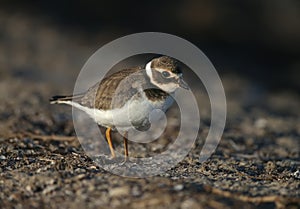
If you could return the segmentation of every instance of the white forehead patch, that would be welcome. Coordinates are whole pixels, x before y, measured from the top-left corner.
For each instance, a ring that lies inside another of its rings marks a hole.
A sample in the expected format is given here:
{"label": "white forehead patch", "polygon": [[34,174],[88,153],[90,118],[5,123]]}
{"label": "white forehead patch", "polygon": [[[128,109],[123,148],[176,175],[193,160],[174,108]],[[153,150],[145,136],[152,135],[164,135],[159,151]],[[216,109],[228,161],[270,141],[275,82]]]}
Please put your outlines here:
{"label": "white forehead patch", "polygon": [[151,81],[152,79],[152,72],[151,65],[152,61],[151,61],[147,63],[146,68],[146,72],[148,76],[150,79]]}

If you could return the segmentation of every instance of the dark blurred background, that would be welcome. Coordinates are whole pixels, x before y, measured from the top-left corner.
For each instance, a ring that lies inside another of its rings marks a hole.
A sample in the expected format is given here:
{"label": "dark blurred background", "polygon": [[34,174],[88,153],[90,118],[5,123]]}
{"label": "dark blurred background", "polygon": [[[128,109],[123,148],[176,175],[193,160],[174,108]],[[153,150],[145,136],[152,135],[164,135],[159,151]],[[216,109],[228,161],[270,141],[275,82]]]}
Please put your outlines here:
{"label": "dark blurred background", "polygon": [[[170,33],[185,38],[198,46],[209,58],[221,74],[233,74],[243,77],[264,89],[275,91],[284,89],[294,91],[300,90],[299,80],[300,64],[300,0],[249,0],[245,1],[223,0],[186,0],[160,1],[156,0],[148,1],[118,1],[68,0],[64,1],[54,0],[27,1],[15,0],[2,0],[0,8],[0,72],[7,69],[12,70],[16,75],[27,76],[27,71],[36,73],[41,69],[49,68],[54,74],[72,68],[78,72],[91,53],[104,44],[119,37],[133,33],[151,31]],[[71,67],[68,63],[72,63]]]}

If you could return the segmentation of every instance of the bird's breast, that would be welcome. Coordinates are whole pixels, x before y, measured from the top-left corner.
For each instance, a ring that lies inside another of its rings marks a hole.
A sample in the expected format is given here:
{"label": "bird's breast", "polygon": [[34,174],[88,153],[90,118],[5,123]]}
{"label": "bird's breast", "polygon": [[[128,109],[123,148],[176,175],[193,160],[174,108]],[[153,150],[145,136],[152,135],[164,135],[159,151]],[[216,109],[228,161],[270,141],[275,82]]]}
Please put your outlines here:
{"label": "bird's breast", "polygon": [[148,118],[150,113],[155,109],[159,109],[165,112],[172,104],[174,100],[170,95],[164,99],[156,100],[148,100],[144,94],[140,95],[136,97],[132,97],[123,107],[110,110],[101,110],[95,109],[92,115],[90,115],[98,124],[107,127],[129,128],[133,126],[144,126],[148,125]]}

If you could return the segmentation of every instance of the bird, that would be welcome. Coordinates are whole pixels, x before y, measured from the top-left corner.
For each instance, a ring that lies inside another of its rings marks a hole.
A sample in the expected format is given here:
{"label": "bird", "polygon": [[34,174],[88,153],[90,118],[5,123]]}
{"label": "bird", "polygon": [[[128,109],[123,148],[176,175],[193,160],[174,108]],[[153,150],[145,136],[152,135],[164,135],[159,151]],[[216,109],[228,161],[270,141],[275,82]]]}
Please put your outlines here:
{"label": "bird", "polygon": [[[189,90],[189,86],[184,80],[182,70],[179,68],[177,60],[169,56],[159,56],[150,60],[143,66],[131,67],[120,70],[104,78],[88,89],[86,92],[74,95],[62,96],[53,96],[50,100],[50,104],[65,104],[70,105],[84,112],[88,115],[101,127],[106,128],[105,137],[109,146],[112,159],[116,157],[111,137],[111,132],[120,128],[126,132],[123,136],[124,154],[126,160],[128,157],[128,130],[133,127],[139,130],[146,130],[150,127],[149,114],[155,109],[159,109],[166,112],[174,102],[173,96],[176,90],[180,88]],[[128,112],[130,113],[128,118]]]}

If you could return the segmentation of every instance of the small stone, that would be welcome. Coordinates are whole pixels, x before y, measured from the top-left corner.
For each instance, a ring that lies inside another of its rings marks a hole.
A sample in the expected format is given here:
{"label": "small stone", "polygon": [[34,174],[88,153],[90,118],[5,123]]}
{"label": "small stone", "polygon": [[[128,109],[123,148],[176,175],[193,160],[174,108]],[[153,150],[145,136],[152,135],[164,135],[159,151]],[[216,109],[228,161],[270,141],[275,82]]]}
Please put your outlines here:
{"label": "small stone", "polygon": [[300,171],[298,169],[297,171],[293,173],[294,177],[298,179],[300,179]]}
{"label": "small stone", "polygon": [[87,167],[92,170],[96,170],[98,168],[96,166],[92,165],[93,166]]}
{"label": "small stone", "polygon": [[49,185],[51,186],[47,186],[42,192],[44,195],[49,193],[55,190],[57,187],[56,185]]}
{"label": "small stone", "polygon": [[29,185],[28,185],[24,188],[28,191],[31,192],[32,190],[31,186]]}
{"label": "small stone", "polygon": [[182,202],[182,203],[180,207],[182,209],[200,209],[202,208],[199,204],[195,199],[189,198],[191,199],[188,199]]}
{"label": "small stone", "polygon": [[179,185],[176,185],[172,188],[176,191],[180,191],[185,187],[181,184],[177,184]]}
{"label": "small stone", "polygon": [[5,160],[7,158],[3,155],[0,155],[0,160]]}
{"label": "small stone", "polygon": [[136,186],[135,185],[132,189],[132,194],[134,197],[138,197],[141,196],[142,193],[140,187]]}
{"label": "small stone", "polygon": [[124,196],[129,194],[130,190],[128,186],[123,186],[125,187],[119,187],[113,188],[109,190],[109,194],[111,197]]}
{"label": "small stone", "polygon": [[265,128],[267,124],[267,120],[263,118],[260,118],[256,120],[254,124],[255,127],[261,129]]}
{"label": "small stone", "polygon": [[276,164],[274,162],[270,161],[268,161],[265,167],[265,169],[269,174],[273,172],[276,168]]}

